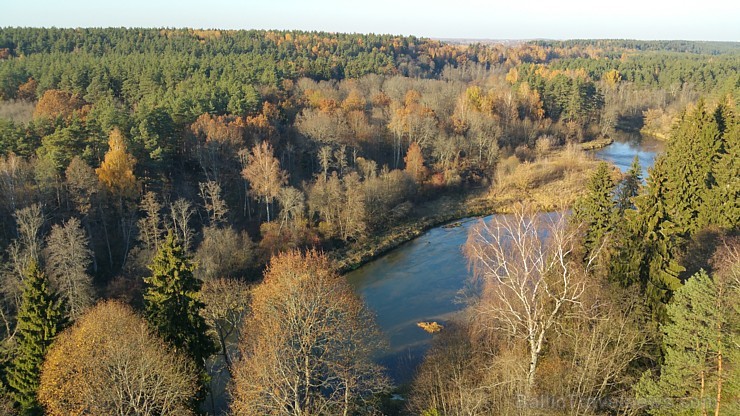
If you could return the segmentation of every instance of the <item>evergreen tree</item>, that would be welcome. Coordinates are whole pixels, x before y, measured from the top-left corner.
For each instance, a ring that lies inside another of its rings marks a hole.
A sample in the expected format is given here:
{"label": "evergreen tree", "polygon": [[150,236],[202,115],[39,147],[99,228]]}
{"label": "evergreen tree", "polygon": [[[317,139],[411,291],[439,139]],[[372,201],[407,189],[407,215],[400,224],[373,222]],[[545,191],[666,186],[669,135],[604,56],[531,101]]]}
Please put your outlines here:
{"label": "evergreen tree", "polygon": [[667,189],[664,157],[658,157],[649,175],[646,193],[635,198],[636,213],[629,216],[631,236],[633,243],[630,248],[638,251],[624,254],[630,262],[628,274],[635,276],[641,283],[654,318],[661,323],[665,316],[665,305],[670,299],[673,291],[682,286],[678,276],[684,269],[676,262],[675,251],[681,241],[677,227],[670,220],[671,211],[666,200]]}
{"label": "evergreen tree", "polygon": [[707,110],[703,101],[699,101],[695,109],[683,116],[673,131],[665,155],[666,195],[665,201],[672,222],[683,237],[687,236],[700,228],[699,213],[708,203],[710,189],[717,183],[712,172],[722,147],[722,135],[715,114]]}
{"label": "evergreen tree", "polygon": [[149,267],[152,275],[144,279],[147,287],[144,295],[147,320],[165,340],[169,342],[178,350],[183,350],[200,366],[216,350],[213,341],[207,334],[207,324],[199,312],[205,305],[198,299],[202,282],[193,275],[194,265],[182,246],[177,243],[171,231],[158,250]]}
{"label": "evergreen tree", "polygon": [[642,169],[640,165],[638,156],[635,156],[630,168],[619,186],[616,193],[616,205],[617,211],[621,217],[627,209],[634,209],[634,204],[631,199],[638,195],[642,182]]}
{"label": "evergreen tree", "polygon": [[577,202],[574,211],[575,219],[585,226],[584,246],[586,249],[588,258],[599,249],[607,235],[613,229],[614,209],[615,205],[614,196],[615,184],[611,177],[611,170],[607,162],[602,162],[588,182],[586,194]]}
{"label": "evergreen tree", "polygon": [[46,275],[41,271],[36,263],[32,262],[28,267],[22,299],[18,314],[18,325],[17,330],[18,346],[17,353],[11,364],[7,376],[14,400],[18,403],[22,414],[35,415],[42,413],[37,399],[37,390],[39,386],[40,370],[47,351],[55,337],[61,330],[66,322],[63,303],[56,294],[51,291],[50,283]]}
{"label": "evergreen tree", "polygon": [[740,160],[740,126],[736,115],[732,110],[732,103],[719,105],[715,113],[715,117],[720,130],[722,139],[720,143],[719,156],[713,166],[714,185],[709,192],[706,202],[699,213],[699,224],[704,225],[712,224],[726,228],[737,227],[740,222],[740,164],[737,160]]}
{"label": "evergreen tree", "polygon": [[638,395],[647,400],[650,413],[656,415],[715,414],[740,414],[740,405],[737,401],[740,376],[733,361],[737,358],[733,346],[740,335],[740,317],[733,303],[740,295],[740,287],[730,279],[719,276],[712,279],[704,271],[700,271],[686,282],[675,294],[673,302],[667,307],[668,323],[663,326],[663,339],[664,359],[659,378],[655,379],[647,372],[636,387]]}

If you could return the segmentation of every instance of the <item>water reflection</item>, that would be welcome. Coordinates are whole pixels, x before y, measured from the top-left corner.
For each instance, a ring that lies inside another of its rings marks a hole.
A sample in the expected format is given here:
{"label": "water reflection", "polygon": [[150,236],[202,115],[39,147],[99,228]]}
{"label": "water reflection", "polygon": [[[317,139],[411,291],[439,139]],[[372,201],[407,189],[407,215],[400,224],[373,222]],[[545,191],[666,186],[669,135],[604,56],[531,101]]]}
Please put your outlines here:
{"label": "water reflection", "polygon": [[643,178],[647,178],[647,168],[652,166],[655,158],[657,154],[663,151],[664,147],[664,143],[656,139],[635,133],[630,134],[626,133],[621,133],[615,138],[614,143],[604,148],[595,151],[595,157],[614,163],[622,172],[626,172],[630,167],[635,156],[638,156],[643,172]]}

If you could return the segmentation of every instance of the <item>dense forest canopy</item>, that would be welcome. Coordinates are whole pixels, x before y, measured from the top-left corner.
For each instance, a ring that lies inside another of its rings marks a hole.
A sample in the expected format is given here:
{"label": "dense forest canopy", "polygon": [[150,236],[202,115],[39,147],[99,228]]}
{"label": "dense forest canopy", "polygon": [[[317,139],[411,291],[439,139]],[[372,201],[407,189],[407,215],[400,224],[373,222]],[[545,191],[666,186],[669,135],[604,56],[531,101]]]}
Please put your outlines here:
{"label": "dense forest canopy", "polygon": [[[519,398],[572,397],[572,414],[631,411],[667,414],[657,398],[716,397],[716,410],[737,392],[737,305],[716,303],[737,293],[737,227],[740,220],[737,152],[740,42],[584,40],[458,45],[417,37],[294,31],[113,28],[65,29],[0,28],[0,240],[1,406],[31,414],[44,408],[53,415],[89,405],[87,395],[62,404],[54,392],[79,391],[63,375],[79,357],[90,377],[108,377],[122,361],[146,375],[149,367],[172,384],[158,386],[175,401],[163,406],[147,386],[139,397],[95,403],[103,413],[147,405],[164,414],[201,409],[211,413],[230,396],[236,413],[311,414],[382,411],[430,415],[505,414],[515,411]],[[391,382],[370,358],[380,343],[371,316],[333,268],[355,266],[344,257],[363,250],[376,254],[383,241],[469,210],[442,212],[449,202],[478,198],[476,213],[510,210],[520,222],[497,221],[477,227],[465,248],[481,291],[461,318],[441,330],[401,409],[386,401]],[[666,140],[667,149],[645,179],[638,164],[623,176],[579,150],[604,145],[619,135],[639,132]],[[692,368],[680,368],[681,316],[699,304],[705,321],[718,322],[716,334],[700,334]],[[574,214],[553,227],[546,242],[535,231],[534,209],[569,210]],[[103,332],[81,355],[105,350],[105,360],[61,353],[86,331]],[[115,313],[126,315],[120,327],[132,336],[127,344],[97,321]],[[505,249],[509,237],[521,238],[524,250],[518,259]],[[526,271],[504,273],[490,259],[518,263]],[[627,409],[617,406],[637,394],[647,404]],[[532,258],[558,258],[546,266],[527,267]],[[298,380],[290,376],[297,361],[306,363]],[[227,392],[212,380],[234,379]],[[145,345],[147,353],[138,357],[130,351]],[[512,296],[533,301],[517,304]]]}

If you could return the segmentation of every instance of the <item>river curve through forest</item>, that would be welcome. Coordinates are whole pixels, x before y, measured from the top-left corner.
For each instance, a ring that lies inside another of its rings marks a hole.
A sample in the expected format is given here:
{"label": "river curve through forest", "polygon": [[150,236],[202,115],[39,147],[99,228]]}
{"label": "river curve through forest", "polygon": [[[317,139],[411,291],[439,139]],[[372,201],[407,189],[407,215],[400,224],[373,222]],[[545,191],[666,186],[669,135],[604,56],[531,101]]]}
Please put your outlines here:
{"label": "river curve through forest", "polygon": [[[416,325],[419,321],[436,321],[443,324],[465,307],[465,297],[476,290],[468,286],[470,273],[461,249],[467,238],[468,229],[480,218],[467,218],[457,222],[456,226],[438,227],[347,274],[348,281],[370,309],[375,313],[377,323],[387,339],[389,347],[378,361],[389,369],[391,377],[399,384],[410,381],[416,368],[433,338]],[[645,177],[647,167],[652,166],[656,153],[662,150],[662,143],[652,139],[642,138],[638,135],[622,135],[607,147],[594,151],[596,157],[613,163],[623,171],[628,170],[636,154],[639,158]]]}

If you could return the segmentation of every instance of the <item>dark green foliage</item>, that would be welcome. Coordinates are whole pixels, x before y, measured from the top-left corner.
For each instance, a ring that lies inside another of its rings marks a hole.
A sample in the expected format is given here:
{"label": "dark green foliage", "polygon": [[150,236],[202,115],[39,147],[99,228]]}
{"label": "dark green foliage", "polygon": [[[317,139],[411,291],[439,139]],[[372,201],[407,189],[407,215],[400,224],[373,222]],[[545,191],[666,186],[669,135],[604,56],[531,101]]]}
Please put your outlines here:
{"label": "dark green foliage", "polygon": [[707,110],[704,103],[700,101],[695,109],[683,117],[672,133],[670,143],[665,154],[666,195],[664,200],[672,222],[677,228],[677,232],[683,236],[697,231],[703,224],[699,224],[699,212],[704,208],[708,208],[709,191],[716,183],[712,172],[722,147],[722,138],[717,121],[713,114]]}
{"label": "dark green foliage", "polygon": [[630,218],[633,236],[629,238],[640,242],[631,248],[640,251],[628,254],[634,262],[629,266],[633,269],[632,275],[637,276],[644,290],[647,301],[653,312],[653,317],[659,321],[663,320],[665,316],[664,305],[669,301],[673,291],[680,287],[679,273],[684,270],[676,261],[676,251],[681,241],[678,235],[678,230],[670,220],[671,215],[666,200],[666,179],[664,159],[659,157],[649,175],[646,193],[635,198],[636,214]]}
{"label": "dark green foliage", "polygon": [[179,351],[185,351],[198,365],[203,365],[205,361],[215,350],[215,343],[206,333],[208,329],[204,319],[199,312],[204,306],[198,297],[202,282],[193,275],[194,266],[186,252],[175,240],[171,231],[158,250],[149,267],[152,275],[144,279],[146,286],[144,295],[146,319],[166,341],[170,343]]}
{"label": "dark green foliage", "polygon": [[664,306],[670,299],[673,291],[680,287],[679,276],[684,270],[678,259],[695,234],[708,227],[718,227],[731,230],[738,226],[738,194],[737,139],[737,121],[728,106],[720,105],[716,111],[710,111],[701,100],[694,109],[685,113],[674,129],[665,153],[657,158],[648,178],[645,193],[632,198],[635,210],[629,209],[628,202],[640,180],[629,179],[639,171],[639,166],[633,164],[631,171],[618,196],[618,209],[623,212],[626,222],[615,235],[615,241],[611,249],[614,259],[609,266],[612,279],[626,286],[638,282],[642,285],[648,302],[652,309],[654,317],[660,321],[665,317]]}
{"label": "dark green foliage", "polygon": [[713,159],[712,172],[712,187],[708,191],[706,197],[707,203],[700,209],[698,222],[702,225],[710,224],[729,229],[736,227],[740,224],[740,153],[740,124],[734,111],[728,105],[724,104],[719,106],[715,112],[714,117],[720,130],[722,139],[719,144],[718,153]]}
{"label": "dark green foliage", "polygon": [[613,228],[615,203],[614,198],[615,184],[611,177],[611,169],[608,163],[602,162],[589,180],[585,195],[577,201],[574,211],[574,218],[585,227],[584,246],[587,252],[585,256],[590,257],[598,252],[606,237]]}
{"label": "dark green foliage", "polygon": [[634,204],[631,200],[638,195],[642,184],[642,169],[639,162],[639,159],[636,155],[633,162],[621,183],[619,185],[616,192],[616,208],[619,215],[622,216],[627,209],[634,209]]}
{"label": "dark green foliage", "polygon": [[7,375],[8,383],[12,390],[12,395],[21,410],[22,414],[32,415],[41,414],[41,410],[37,401],[36,394],[39,384],[40,371],[46,352],[56,336],[63,328],[66,322],[63,303],[56,294],[52,292],[49,280],[34,261],[29,267],[26,274],[24,290],[18,316],[17,332],[18,346],[16,355],[12,362]]}

